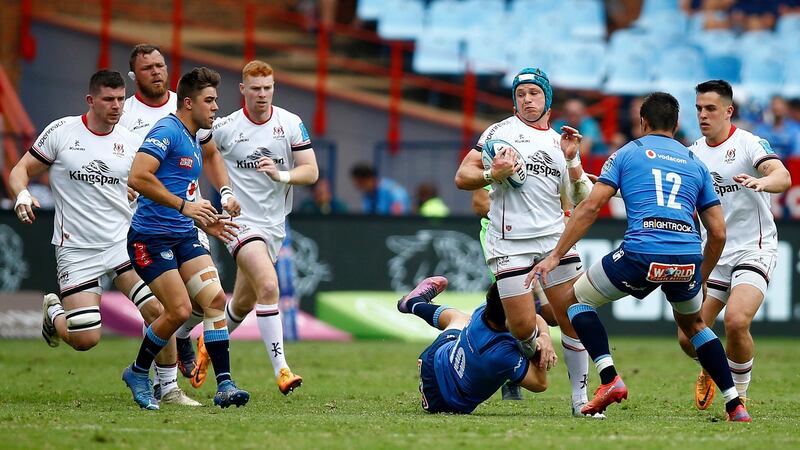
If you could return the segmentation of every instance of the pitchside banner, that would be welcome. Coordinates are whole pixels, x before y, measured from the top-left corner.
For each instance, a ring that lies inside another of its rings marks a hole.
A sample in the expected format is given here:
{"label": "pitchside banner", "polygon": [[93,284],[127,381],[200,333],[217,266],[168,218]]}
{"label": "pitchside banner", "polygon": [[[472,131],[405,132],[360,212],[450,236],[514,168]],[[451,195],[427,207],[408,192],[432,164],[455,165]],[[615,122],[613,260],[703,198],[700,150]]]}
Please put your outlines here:
{"label": "pitchside banner", "polygon": [[[488,285],[489,279],[478,239],[479,225],[477,218],[438,219],[350,216],[335,217],[291,216],[296,275],[295,286],[297,296],[302,298],[302,308],[313,312],[316,292],[337,291],[388,291],[400,294],[409,291],[422,278],[434,274],[448,276],[451,291],[470,293],[483,291]],[[50,243],[53,216],[51,212],[38,211],[36,224],[26,226],[19,223],[10,211],[1,211],[0,216],[0,292],[15,292],[19,290],[56,291],[54,252]],[[778,226],[780,241],[778,264],[770,284],[768,295],[753,325],[754,333],[762,335],[800,335],[800,294],[800,289],[794,281],[800,270],[795,258],[800,250],[800,222],[780,222]],[[671,334],[675,332],[671,308],[657,290],[645,300],[623,299],[599,310],[610,332],[620,334]],[[577,245],[587,267],[618,246],[626,226],[624,221],[604,220],[594,225],[585,239]],[[212,252],[220,270],[226,291],[232,291],[235,268],[232,260],[222,246],[214,242]]]}

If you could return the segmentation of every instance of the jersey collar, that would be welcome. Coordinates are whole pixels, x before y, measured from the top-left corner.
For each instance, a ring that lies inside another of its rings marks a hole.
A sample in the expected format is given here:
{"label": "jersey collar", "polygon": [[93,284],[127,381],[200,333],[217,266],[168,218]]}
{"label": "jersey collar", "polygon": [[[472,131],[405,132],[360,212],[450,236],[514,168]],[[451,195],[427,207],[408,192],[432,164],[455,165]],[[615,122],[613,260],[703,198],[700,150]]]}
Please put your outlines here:
{"label": "jersey collar", "polygon": [[706,144],[710,147],[712,148],[717,147],[723,144],[724,143],[733,135],[737,128],[734,124],[731,124],[731,128],[730,128],[728,136],[722,141],[719,143],[715,145],[709,145],[707,139],[706,140]]}
{"label": "jersey collar", "polygon": [[268,118],[264,121],[262,122],[258,122],[253,119],[248,112],[247,108],[245,107],[242,108],[243,113],[248,120],[255,125],[261,125],[265,124],[269,122],[273,116],[274,111],[272,105],[270,105],[270,110]]}
{"label": "jersey collar", "polygon": [[106,136],[112,133],[114,129],[114,127],[107,133],[102,134],[94,131],[88,126],[88,120],[87,115],[85,112],[81,117],[82,122],[88,131],[97,136]]}
{"label": "jersey collar", "polygon": [[525,125],[531,128],[533,128],[537,130],[546,131],[550,129],[549,124],[545,127],[540,127],[530,124],[517,113],[515,113],[515,115],[518,119],[521,122]]}

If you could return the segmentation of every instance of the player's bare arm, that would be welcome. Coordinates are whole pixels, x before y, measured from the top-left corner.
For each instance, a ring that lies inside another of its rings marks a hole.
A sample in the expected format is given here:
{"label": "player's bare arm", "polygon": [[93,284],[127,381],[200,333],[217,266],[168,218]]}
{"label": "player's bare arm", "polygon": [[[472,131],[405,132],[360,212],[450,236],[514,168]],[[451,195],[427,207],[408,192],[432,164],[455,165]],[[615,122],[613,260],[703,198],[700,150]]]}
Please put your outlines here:
{"label": "player's bare arm", "polygon": [[139,151],[135,157],[128,180],[128,185],[139,193],[164,206],[176,209],[185,216],[191,218],[204,227],[217,221],[217,212],[206,199],[199,202],[188,202],[169,192],[155,174],[161,164],[154,156]]}
{"label": "player's bare arm", "polygon": [[490,208],[490,201],[489,192],[485,189],[480,188],[472,191],[472,208],[476,215],[483,217],[488,217],[489,212]]}
{"label": "player's bare arm", "polygon": [[[484,187],[492,182],[484,176],[484,168],[481,159],[481,153],[474,149],[467,154],[462,162],[456,174],[455,183],[458,188],[464,190],[472,190]],[[496,153],[489,171],[491,179],[499,182],[504,180],[513,174],[518,168],[515,153],[504,148]]]}
{"label": "player's bare arm", "polygon": [[561,258],[585,235],[589,228],[595,221],[601,209],[616,193],[616,189],[604,183],[597,183],[587,198],[576,207],[569,220],[563,233],[556,246],[550,254],[532,269],[525,279],[525,286],[529,287],[535,281],[541,280],[560,263]]}
{"label": "player's bare arm", "polygon": [[290,171],[282,171],[277,167],[272,159],[268,157],[261,157],[258,162],[258,166],[257,171],[261,172],[274,181],[281,182],[293,185],[311,185],[317,181],[319,174],[315,153],[311,149],[294,152],[295,165]]}
{"label": "player's bare arm", "polygon": [[203,167],[204,173],[214,187],[221,194],[221,203],[224,210],[233,218],[241,214],[241,207],[234,195],[230,186],[229,176],[222,157],[212,139],[208,142],[202,145]]}
{"label": "player's bare arm", "polygon": [[47,171],[50,167],[35,158],[29,153],[25,153],[9,174],[9,184],[12,196],[16,196],[15,212],[18,218],[22,223],[31,224],[36,219],[32,209],[40,207],[39,201],[26,190],[31,178],[39,175]]}
{"label": "player's bare arm", "polygon": [[791,175],[780,160],[776,159],[771,159],[761,163],[757,169],[763,177],[753,177],[747,174],[740,174],[733,177],[733,180],[741,184],[745,187],[755,190],[756,192],[783,193],[791,186]]}
{"label": "player's bare arm", "polygon": [[713,269],[716,265],[721,255],[725,245],[726,239],[726,226],[723,211],[721,205],[715,205],[705,210],[699,214],[700,219],[707,232],[708,239],[703,252],[703,261],[701,267],[701,272],[704,284],[706,282]]}

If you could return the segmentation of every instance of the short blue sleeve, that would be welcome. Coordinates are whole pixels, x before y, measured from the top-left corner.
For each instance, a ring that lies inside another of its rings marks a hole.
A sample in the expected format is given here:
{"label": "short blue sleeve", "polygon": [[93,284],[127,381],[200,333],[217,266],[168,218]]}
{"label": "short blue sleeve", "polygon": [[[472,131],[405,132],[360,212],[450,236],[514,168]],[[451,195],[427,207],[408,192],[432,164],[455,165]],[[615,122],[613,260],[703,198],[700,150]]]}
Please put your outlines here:
{"label": "short blue sleeve", "polygon": [[622,162],[625,158],[626,151],[626,147],[622,147],[621,149],[609,156],[604,164],[599,177],[598,176],[598,181],[608,185],[618,191],[621,178],[621,168]]}
{"label": "short blue sleeve", "polygon": [[165,126],[164,120],[160,120],[148,133],[145,138],[138,151],[149,154],[154,157],[160,162],[163,162],[166,157],[170,143],[170,142],[175,141],[171,127]]}
{"label": "short blue sleeve", "polygon": [[720,204],[720,201],[714,187],[713,181],[709,171],[703,164],[700,168],[702,175],[701,174],[702,185],[699,192],[696,209],[700,213],[709,208]]}

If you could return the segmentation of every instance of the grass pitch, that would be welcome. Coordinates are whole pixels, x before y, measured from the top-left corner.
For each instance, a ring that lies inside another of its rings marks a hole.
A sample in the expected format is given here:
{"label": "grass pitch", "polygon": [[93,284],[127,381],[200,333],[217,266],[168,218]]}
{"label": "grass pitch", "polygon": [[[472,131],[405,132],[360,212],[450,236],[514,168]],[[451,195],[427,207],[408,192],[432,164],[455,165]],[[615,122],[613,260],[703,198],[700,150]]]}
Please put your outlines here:
{"label": "grass pitch", "polygon": [[[636,449],[800,449],[800,352],[794,339],[759,339],[749,409],[755,420],[752,424],[726,424],[719,396],[709,411],[696,411],[692,403],[693,382],[697,372],[696,365],[682,355],[674,338],[612,338],[615,361],[630,390],[629,400],[609,408],[607,421],[571,418],[569,407],[570,392],[563,361],[551,373],[549,391],[536,395],[526,392],[523,402],[502,402],[497,394],[470,416],[430,415],[420,410],[415,361],[423,346],[416,344],[369,341],[349,343],[290,343],[286,349],[291,366],[304,377],[304,386],[286,398],[277,391],[263,345],[258,342],[233,342],[231,355],[235,380],[253,396],[245,408],[221,410],[212,406],[192,409],[165,406],[160,412],[143,412],[134,403],[119,375],[133,358],[140,342],[134,340],[106,338],[90,352],[78,353],[64,346],[50,350],[43,341],[0,340],[0,448],[140,448],[235,449],[405,448]],[[207,406],[212,404],[213,380],[196,392],[182,379],[181,387]],[[598,378],[591,368],[590,390],[597,385]]]}

